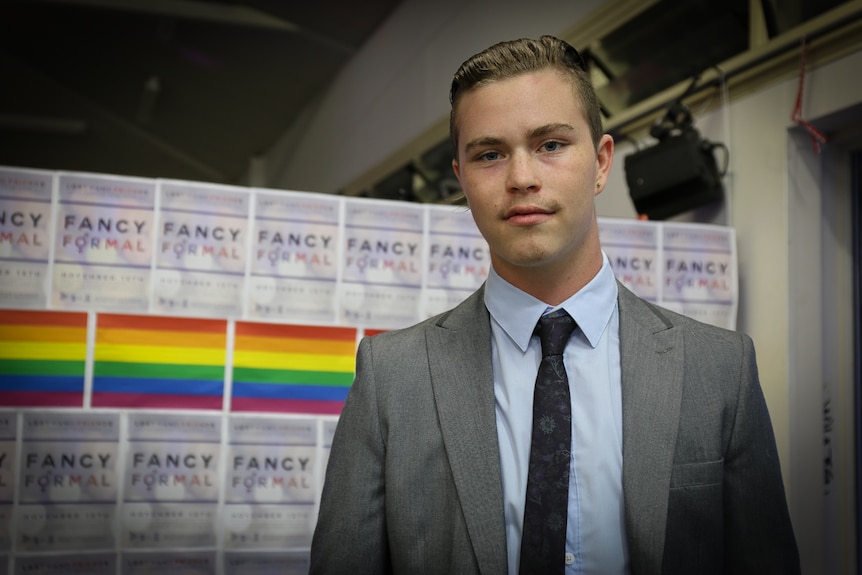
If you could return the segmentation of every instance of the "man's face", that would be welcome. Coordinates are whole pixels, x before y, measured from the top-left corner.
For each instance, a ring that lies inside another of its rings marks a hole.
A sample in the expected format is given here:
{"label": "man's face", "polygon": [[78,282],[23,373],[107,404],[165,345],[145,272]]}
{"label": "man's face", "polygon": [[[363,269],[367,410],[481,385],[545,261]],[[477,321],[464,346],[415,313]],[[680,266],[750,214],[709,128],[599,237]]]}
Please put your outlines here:
{"label": "man's face", "polygon": [[561,270],[585,261],[587,251],[599,250],[595,216],[594,198],[604,186],[612,162],[613,142],[609,136],[603,136],[597,152],[592,140],[588,124],[580,108],[571,80],[554,70],[543,70],[492,83],[464,94],[457,105],[458,149],[453,168],[464,192],[476,223],[489,245],[494,267],[505,279],[532,269]]}

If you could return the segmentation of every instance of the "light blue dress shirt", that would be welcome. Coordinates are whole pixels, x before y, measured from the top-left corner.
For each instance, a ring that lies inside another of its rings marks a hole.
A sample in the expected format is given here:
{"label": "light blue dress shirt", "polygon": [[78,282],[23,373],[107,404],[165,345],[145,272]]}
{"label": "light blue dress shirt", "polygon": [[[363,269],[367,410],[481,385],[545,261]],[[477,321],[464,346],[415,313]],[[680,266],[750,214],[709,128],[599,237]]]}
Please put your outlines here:
{"label": "light blue dress shirt", "polygon": [[566,549],[566,574],[603,575],[624,574],[629,571],[622,498],[622,416],[618,305],[616,280],[605,254],[602,268],[586,286],[559,306],[553,308],[506,282],[492,268],[486,284],[485,302],[491,316],[492,352],[498,437],[501,462],[509,573],[517,575],[518,570],[532,427],[533,390],[541,356],[540,341],[531,334],[540,316],[553,309],[564,308],[578,324],[563,353],[572,400],[572,443]]}

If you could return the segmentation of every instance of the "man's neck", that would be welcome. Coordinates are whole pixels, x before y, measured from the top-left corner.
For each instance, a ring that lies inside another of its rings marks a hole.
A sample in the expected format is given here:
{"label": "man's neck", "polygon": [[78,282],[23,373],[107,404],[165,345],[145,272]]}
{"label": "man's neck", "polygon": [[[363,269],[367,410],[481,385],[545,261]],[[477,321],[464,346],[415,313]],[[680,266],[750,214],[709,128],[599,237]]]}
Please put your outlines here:
{"label": "man's neck", "polygon": [[603,257],[601,250],[597,249],[573,261],[568,259],[564,262],[531,267],[514,266],[505,262],[501,262],[492,257],[492,264],[498,275],[512,285],[551,306],[559,305],[577,292],[593,279],[602,267]]}

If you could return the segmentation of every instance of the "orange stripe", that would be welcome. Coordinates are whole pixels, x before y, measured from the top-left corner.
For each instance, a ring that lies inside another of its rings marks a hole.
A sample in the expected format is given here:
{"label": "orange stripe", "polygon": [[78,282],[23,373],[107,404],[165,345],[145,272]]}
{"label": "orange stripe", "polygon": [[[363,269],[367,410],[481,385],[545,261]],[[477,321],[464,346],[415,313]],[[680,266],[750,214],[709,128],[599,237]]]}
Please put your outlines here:
{"label": "orange stripe", "polygon": [[346,341],[334,340],[261,337],[254,337],[242,335],[235,338],[234,350],[269,352],[297,353],[354,356],[355,352],[355,340]]}
{"label": "orange stripe", "polygon": [[215,319],[199,319],[164,317],[115,314],[97,314],[97,328],[114,328],[132,330],[179,331],[206,333],[226,333],[228,321]]}
{"label": "orange stripe", "polygon": [[19,325],[10,325],[0,324],[0,341],[37,342],[49,342],[86,343],[87,333],[86,328],[70,327]]}
{"label": "orange stripe", "polygon": [[15,325],[38,325],[51,326],[82,327],[86,328],[87,324],[87,312],[79,312],[45,311],[23,310],[12,310],[2,309],[0,312],[0,324]]}
{"label": "orange stripe", "polygon": [[209,347],[214,348],[225,348],[227,338],[226,333],[213,333],[187,332],[163,330],[156,331],[152,330],[128,329],[109,329],[100,326],[97,330],[96,337],[96,344],[121,344],[128,345],[190,347],[195,348]]}
{"label": "orange stripe", "polygon": [[281,338],[311,339],[334,340],[356,342],[356,328],[306,326],[244,322],[238,321],[236,325],[236,336],[243,336]]}

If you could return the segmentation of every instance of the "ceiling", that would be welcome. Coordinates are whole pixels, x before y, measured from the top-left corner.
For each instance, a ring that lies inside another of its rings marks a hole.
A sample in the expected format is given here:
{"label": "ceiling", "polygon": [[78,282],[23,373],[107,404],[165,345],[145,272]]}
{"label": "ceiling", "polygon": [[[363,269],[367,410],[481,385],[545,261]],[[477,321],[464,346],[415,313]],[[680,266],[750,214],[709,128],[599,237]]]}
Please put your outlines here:
{"label": "ceiling", "polygon": [[0,0],[0,165],[185,179],[233,184],[245,183],[253,158],[262,155],[285,132],[399,4],[402,0],[363,0],[360,6],[349,0],[296,1],[287,0]]}

